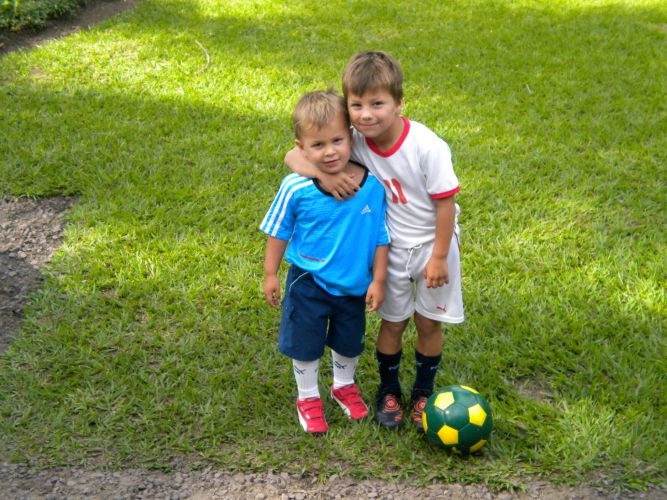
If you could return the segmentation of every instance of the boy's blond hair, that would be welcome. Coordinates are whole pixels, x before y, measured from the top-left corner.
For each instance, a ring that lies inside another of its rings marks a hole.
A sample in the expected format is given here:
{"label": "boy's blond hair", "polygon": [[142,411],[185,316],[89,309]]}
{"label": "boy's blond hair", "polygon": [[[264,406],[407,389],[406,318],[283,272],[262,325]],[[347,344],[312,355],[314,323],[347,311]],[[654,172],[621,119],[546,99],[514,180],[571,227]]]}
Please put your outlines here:
{"label": "boy's blond hair", "polygon": [[398,104],[403,98],[403,73],[400,65],[397,60],[385,52],[375,51],[365,51],[357,54],[350,59],[344,69],[342,83],[345,100],[351,94],[362,97],[367,91],[387,90]]}
{"label": "boy's blond hair", "polygon": [[303,131],[312,127],[320,128],[330,123],[342,115],[348,129],[350,125],[348,112],[343,97],[333,90],[326,91],[315,91],[304,94],[298,102],[292,114],[292,122],[295,134],[297,138],[301,138]]}

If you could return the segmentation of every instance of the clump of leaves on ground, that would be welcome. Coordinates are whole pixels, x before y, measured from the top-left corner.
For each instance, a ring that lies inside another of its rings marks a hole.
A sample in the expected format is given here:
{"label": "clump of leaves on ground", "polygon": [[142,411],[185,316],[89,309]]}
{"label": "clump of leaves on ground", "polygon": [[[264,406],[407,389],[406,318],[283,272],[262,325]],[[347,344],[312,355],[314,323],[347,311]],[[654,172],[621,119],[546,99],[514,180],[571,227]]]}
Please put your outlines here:
{"label": "clump of leaves on ground", "polygon": [[0,6],[0,29],[3,29],[15,31],[40,28],[44,26],[48,20],[76,14],[87,2],[87,0],[4,0]]}

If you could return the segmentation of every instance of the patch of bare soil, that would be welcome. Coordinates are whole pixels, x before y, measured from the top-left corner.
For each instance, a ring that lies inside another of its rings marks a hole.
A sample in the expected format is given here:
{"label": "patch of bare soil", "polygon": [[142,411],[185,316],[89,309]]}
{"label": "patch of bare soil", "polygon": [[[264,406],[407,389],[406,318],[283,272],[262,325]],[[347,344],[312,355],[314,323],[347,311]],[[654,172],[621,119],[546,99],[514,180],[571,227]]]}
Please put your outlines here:
{"label": "patch of bare soil", "polygon": [[86,29],[104,20],[134,7],[141,0],[89,0],[88,4],[84,7],[78,15],[68,18],[49,21],[44,29],[37,31],[24,31],[16,32],[0,31],[0,54],[6,53],[16,50],[35,47],[46,41],[66,36],[82,29]]}
{"label": "patch of bare soil", "polygon": [[417,499],[430,500],[443,499],[500,500],[527,499],[552,500],[572,500],[622,498],[662,499],[655,491],[629,495],[611,495],[591,487],[559,488],[544,482],[530,481],[523,492],[494,492],[481,485],[435,484],[425,487],[418,487],[403,483],[391,483],[384,481],[359,481],[335,475],[328,478],[270,473],[231,474],[211,468],[196,472],[177,472],[167,473],[135,469],[113,472],[89,471],[78,469],[63,469],[40,471],[19,465],[0,464],[0,482],[4,494],[11,498],[34,499],[48,498],[55,499],[155,499],[225,500],[229,499],[290,500],[374,499],[383,500]]}
{"label": "patch of bare soil", "polygon": [[40,279],[40,268],[49,261],[54,251],[61,245],[65,211],[73,205],[75,199],[66,197],[58,197],[39,201],[25,199],[9,200],[0,200],[0,352],[4,351],[11,338],[18,330],[22,316],[22,311],[27,302],[29,293],[37,287]]}

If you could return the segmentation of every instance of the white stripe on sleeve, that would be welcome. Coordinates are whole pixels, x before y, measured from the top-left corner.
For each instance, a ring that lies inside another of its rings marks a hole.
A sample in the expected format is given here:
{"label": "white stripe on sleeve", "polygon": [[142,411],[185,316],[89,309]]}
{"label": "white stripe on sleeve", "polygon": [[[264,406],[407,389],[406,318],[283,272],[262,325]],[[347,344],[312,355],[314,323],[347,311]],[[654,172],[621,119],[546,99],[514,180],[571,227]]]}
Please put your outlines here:
{"label": "white stripe on sleeve", "polygon": [[312,184],[312,179],[305,178],[297,174],[290,174],[283,182],[270,208],[260,226],[261,230],[270,236],[275,236],[278,232],[288,207],[290,200],[295,192]]}

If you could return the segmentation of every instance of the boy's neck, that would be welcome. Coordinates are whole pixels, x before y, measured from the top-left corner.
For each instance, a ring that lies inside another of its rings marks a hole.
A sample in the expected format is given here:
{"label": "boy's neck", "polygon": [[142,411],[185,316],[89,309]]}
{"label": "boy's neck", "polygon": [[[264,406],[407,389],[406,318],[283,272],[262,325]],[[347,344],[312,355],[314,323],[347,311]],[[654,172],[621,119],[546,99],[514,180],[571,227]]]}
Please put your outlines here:
{"label": "boy's neck", "polygon": [[343,171],[346,174],[358,182],[360,182],[363,178],[364,173],[364,169],[360,166],[352,161],[348,161],[348,163]]}

